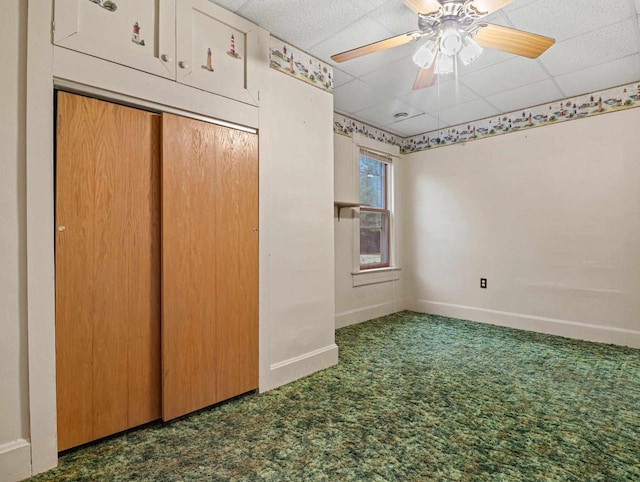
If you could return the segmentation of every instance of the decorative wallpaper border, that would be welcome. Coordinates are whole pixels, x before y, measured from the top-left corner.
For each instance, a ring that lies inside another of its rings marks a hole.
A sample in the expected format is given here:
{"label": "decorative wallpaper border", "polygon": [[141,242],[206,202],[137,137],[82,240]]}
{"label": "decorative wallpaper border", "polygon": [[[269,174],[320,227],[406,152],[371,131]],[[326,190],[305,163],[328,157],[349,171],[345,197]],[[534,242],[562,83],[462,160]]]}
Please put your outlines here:
{"label": "decorative wallpaper border", "polygon": [[467,142],[485,138],[578,119],[640,107],[640,81],[628,84],[533,107],[507,113],[416,135],[402,139],[401,152],[405,154]]}
{"label": "decorative wallpaper border", "polygon": [[345,116],[334,112],[334,132],[340,134],[352,137],[353,133],[358,133],[381,142],[399,146],[401,151],[404,145],[404,139],[401,137]]}
{"label": "decorative wallpaper border", "polygon": [[333,93],[334,85],[334,77],[333,67],[299,49],[275,37],[271,36],[269,49],[270,67],[328,92]]}

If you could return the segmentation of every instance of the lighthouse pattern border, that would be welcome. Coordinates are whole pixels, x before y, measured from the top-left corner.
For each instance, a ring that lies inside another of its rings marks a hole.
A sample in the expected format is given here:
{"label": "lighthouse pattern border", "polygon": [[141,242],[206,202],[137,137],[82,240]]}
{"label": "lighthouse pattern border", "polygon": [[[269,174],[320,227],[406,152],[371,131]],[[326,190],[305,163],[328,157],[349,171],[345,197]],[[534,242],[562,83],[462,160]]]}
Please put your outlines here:
{"label": "lighthouse pattern border", "polygon": [[385,143],[398,146],[402,149],[405,140],[400,136],[395,135],[378,128],[372,126],[350,118],[341,114],[334,112],[334,132],[348,137],[352,137],[354,133],[360,134],[372,139]]}
{"label": "lighthouse pattern border", "polygon": [[401,148],[401,152],[408,153],[442,147],[515,132],[524,131],[532,128],[550,125],[633,108],[640,107],[640,81],[630,84],[564,99],[553,102],[485,118],[477,121],[460,124],[404,138]]}
{"label": "lighthouse pattern border", "polygon": [[402,153],[405,154],[473,141],[486,138],[579,119],[640,107],[640,81],[617,87],[564,99],[554,102],[494,116],[404,138],[334,112],[334,133],[350,136],[355,132],[379,141],[399,146]]}
{"label": "lighthouse pattern border", "polygon": [[270,36],[270,67],[326,91],[332,93],[334,88],[333,79],[333,67],[306,53],[275,37]]}

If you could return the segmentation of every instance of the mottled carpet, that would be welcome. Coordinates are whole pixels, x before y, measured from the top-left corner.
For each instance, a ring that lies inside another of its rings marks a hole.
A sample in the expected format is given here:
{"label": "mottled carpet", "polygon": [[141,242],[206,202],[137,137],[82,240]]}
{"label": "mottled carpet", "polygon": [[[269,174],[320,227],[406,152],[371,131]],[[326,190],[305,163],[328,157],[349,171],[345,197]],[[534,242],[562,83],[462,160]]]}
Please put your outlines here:
{"label": "mottled carpet", "polygon": [[404,312],[337,330],[341,364],[271,392],[249,395],[167,424],[156,423],[65,454],[57,468],[33,480],[138,480],[161,481],[194,480],[244,480],[483,481],[611,481],[640,480],[640,350],[584,342],[412,312]]}

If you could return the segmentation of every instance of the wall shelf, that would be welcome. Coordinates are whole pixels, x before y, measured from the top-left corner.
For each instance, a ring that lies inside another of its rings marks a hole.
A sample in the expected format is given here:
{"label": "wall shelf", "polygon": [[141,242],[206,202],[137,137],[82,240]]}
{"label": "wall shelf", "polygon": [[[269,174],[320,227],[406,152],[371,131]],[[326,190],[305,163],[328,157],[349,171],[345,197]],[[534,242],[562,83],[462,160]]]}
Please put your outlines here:
{"label": "wall shelf", "polygon": [[338,201],[334,201],[334,206],[337,207],[338,221],[340,221],[340,214],[342,209],[345,208],[358,208],[362,205],[358,202]]}

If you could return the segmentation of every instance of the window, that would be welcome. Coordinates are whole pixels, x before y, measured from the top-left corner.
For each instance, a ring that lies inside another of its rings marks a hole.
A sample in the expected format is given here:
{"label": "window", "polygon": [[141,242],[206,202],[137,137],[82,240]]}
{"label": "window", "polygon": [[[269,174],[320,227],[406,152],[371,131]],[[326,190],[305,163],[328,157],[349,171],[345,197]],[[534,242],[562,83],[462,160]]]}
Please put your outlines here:
{"label": "window", "polygon": [[390,267],[389,255],[390,231],[389,190],[389,159],[375,153],[361,150],[359,161],[360,199],[361,206],[360,211],[360,270],[375,268]]}

